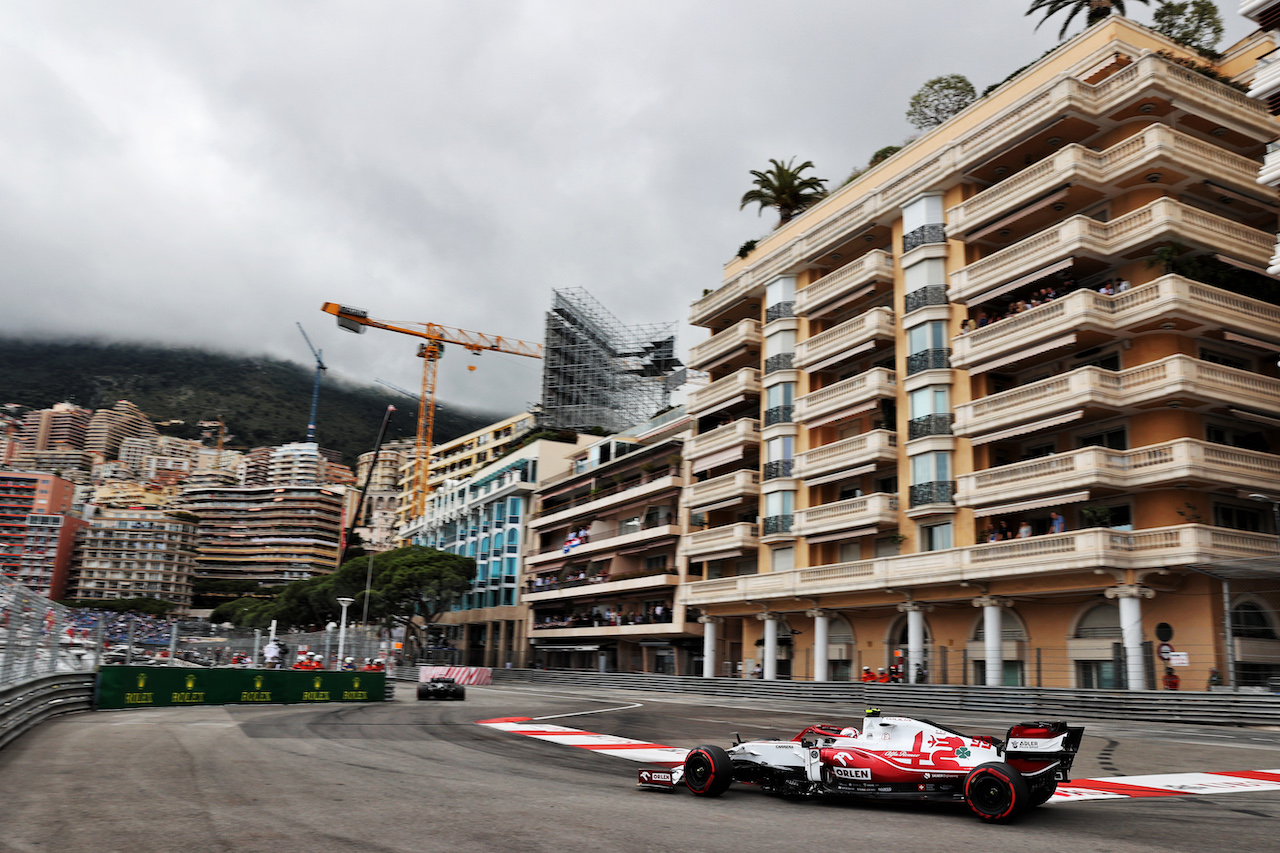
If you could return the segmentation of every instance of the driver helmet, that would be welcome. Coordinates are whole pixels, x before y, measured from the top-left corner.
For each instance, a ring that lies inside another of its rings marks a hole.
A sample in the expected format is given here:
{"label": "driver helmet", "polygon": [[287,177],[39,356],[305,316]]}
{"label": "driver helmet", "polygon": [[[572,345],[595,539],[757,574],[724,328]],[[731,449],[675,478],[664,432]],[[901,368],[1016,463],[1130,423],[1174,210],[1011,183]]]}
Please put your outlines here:
{"label": "driver helmet", "polygon": [[842,737],[857,737],[858,733],[856,729],[852,727],[846,727],[841,730],[840,735]]}

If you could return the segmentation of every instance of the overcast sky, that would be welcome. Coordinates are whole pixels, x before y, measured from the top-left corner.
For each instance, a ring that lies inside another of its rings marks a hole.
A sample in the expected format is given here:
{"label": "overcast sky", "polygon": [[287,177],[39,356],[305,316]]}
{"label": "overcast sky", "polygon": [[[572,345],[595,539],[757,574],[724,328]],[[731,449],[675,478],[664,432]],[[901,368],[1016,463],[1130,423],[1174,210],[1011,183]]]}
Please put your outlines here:
{"label": "overcast sky", "polygon": [[[414,339],[376,330],[357,338],[318,310],[325,300],[361,306],[380,319],[429,322],[538,341],[553,288],[585,287],[625,324],[680,322],[681,352],[707,335],[684,324],[691,301],[720,282],[722,265],[743,241],[768,233],[777,217],[738,209],[738,199],[770,157],[810,159],[836,185],[875,150],[912,132],[903,115],[909,96],[931,77],[962,72],[981,90],[1054,45],[1059,24],[1023,17],[1029,0],[490,0],[216,0],[5,0],[0,18],[0,334],[192,344],[311,362],[294,322],[301,320],[336,375],[416,387],[420,368]],[[538,397],[539,362],[488,353],[469,374],[464,354],[447,355],[439,389],[443,400],[490,411],[517,411]],[[1223,0],[1228,44],[1251,30],[1233,0]],[[1148,8],[1129,3],[1137,20],[1150,21]]]}

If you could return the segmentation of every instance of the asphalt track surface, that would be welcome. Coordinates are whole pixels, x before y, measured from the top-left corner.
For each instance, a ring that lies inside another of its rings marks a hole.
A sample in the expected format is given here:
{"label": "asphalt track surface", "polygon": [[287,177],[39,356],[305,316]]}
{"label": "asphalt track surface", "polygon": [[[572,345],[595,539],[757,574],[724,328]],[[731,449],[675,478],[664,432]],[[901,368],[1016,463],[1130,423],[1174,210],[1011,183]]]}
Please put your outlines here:
{"label": "asphalt track surface", "polygon": [[[386,704],[162,709],[75,714],[46,723],[0,753],[0,851],[219,853],[345,853],[349,851],[609,851],[613,853],[836,850],[932,851],[1274,851],[1277,847],[1280,791],[1045,805],[1008,826],[983,825],[961,806],[782,799],[739,785],[717,800],[635,789],[635,763],[477,726],[474,721],[505,716],[551,717],[556,724],[677,746],[731,743],[735,729],[745,738],[788,737],[811,722],[855,722],[863,709],[811,703],[725,700],[721,698],[520,685],[469,688],[466,702],[416,702],[410,685],[400,685],[396,702]],[[1074,775],[1086,777],[1280,768],[1280,731],[1073,720],[1088,726]],[[1014,719],[919,713],[970,734],[1002,734]],[[893,707],[886,712],[912,714],[911,708]]]}

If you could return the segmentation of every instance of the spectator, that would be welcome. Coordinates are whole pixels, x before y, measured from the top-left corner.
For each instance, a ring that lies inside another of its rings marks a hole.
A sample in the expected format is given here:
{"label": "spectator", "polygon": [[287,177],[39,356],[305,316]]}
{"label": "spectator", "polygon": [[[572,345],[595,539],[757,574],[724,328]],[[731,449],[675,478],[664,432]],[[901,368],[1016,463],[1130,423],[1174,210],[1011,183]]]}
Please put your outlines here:
{"label": "spectator", "polygon": [[1127,280],[1123,278],[1119,279],[1115,289],[1115,293],[1123,293],[1129,290],[1131,286],[1130,282]]}
{"label": "spectator", "polygon": [[1180,678],[1176,673],[1172,667],[1166,667],[1164,675],[1162,679],[1162,685],[1165,690],[1178,690],[1180,685]]}
{"label": "spectator", "polygon": [[1019,525],[1019,528],[1017,534],[1017,538],[1029,538],[1032,534],[1032,528],[1028,521],[1022,520]]}
{"label": "spectator", "polygon": [[1065,532],[1065,520],[1063,516],[1056,512],[1050,512],[1050,533],[1056,534]]}

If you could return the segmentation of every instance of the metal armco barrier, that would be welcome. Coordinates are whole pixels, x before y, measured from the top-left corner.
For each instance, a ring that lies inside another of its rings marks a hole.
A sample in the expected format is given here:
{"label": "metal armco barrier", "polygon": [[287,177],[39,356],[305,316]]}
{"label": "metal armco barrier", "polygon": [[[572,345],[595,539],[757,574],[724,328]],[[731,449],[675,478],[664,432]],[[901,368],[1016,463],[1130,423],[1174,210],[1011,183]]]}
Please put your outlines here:
{"label": "metal armco barrier", "polygon": [[110,666],[101,668],[98,677],[97,709],[110,709],[237,704],[279,704],[386,701],[385,674],[380,672],[356,672],[214,669],[176,669],[148,667]]}
{"label": "metal armco barrier", "polygon": [[521,670],[493,670],[493,683],[527,682],[560,686],[635,690],[653,693],[686,693],[738,699],[810,701],[843,705],[838,712],[858,716],[866,706],[893,709],[919,708],[1015,715],[1026,718],[1117,718],[1191,724],[1226,725],[1280,725],[1280,695],[1273,694],[1176,691],[1131,691],[938,685],[866,684],[861,683],[778,681],[575,671]]}
{"label": "metal armco barrier", "polygon": [[59,714],[91,710],[93,687],[92,673],[50,675],[0,689],[0,749],[44,720]]}

